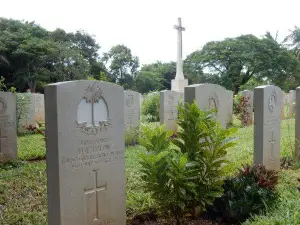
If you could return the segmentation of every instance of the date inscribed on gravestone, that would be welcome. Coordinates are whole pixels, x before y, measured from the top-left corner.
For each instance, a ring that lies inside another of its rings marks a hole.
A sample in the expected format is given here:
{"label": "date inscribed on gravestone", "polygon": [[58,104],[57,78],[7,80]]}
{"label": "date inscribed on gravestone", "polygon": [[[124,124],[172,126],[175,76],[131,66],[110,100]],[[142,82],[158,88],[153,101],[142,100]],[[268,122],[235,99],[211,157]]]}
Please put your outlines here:
{"label": "date inscribed on gravestone", "polygon": [[108,138],[98,138],[100,139],[92,140],[81,140],[81,144],[79,148],[77,149],[77,153],[78,154],[73,157],[63,157],[62,160],[62,165],[69,166],[73,169],[75,169],[83,167],[88,167],[99,164],[108,163],[114,162],[119,160],[124,159],[124,150],[119,150],[114,148],[114,146],[110,143]]}

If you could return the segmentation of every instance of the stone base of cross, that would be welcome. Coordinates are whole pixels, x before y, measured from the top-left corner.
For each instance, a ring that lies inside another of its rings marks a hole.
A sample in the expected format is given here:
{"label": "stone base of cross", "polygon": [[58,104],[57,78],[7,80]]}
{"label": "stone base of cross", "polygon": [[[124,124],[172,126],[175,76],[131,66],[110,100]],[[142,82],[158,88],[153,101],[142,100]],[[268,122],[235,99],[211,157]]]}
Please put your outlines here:
{"label": "stone base of cross", "polygon": [[175,79],[171,80],[171,90],[174,91],[180,92],[184,92],[184,87],[188,86],[188,80],[186,79]]}

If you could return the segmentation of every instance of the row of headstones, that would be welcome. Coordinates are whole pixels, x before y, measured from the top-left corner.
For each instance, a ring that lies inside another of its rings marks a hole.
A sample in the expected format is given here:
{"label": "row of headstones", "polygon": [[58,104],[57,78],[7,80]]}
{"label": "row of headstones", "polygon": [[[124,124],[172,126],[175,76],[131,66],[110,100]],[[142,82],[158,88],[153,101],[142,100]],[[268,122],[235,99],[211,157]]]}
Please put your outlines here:
{"label": "row of headstones", "polygon": [[[125,158],[124,123],[126,99],[123,88],[110,83],[90,81],[70,81],[45,86],[45,104],[47,164],[48,190],[48,225],[63,225],[126,224],[125,189]],[[262,86],[255,89],[254,100],[255,117],[254,140],[255,151],[254,156],[254,162],[266,165],[271,168],[279,169],[280,135],[281,89],[274,86]],[[184,101],[192,103],[195,99],[200,108],[204,107],[211,108],[215,107],[227,112],[227,105],[224,89],[217,85],[208,85],[204,84],[185,87]],[[7,104],[1,109],[1,123],[1,128],[9,129],[12,134],[14,124],[8,120],[16,115],[12,113],[12,107]],[[218,120],[227,121],[228,114],[217,115]],[[6,139],[16,142],[16,135],[7,135]],[[8,95],[5,99],[6,103],[11,103],[12,99]],[[298,102],[300,105],[300,88],[297,90]],[[300,127],[300,121],[296,117],[296,127]]]}
{"label": "row of headstones", "polygon": [[[28,99],[25,105],[27,113],[20,123],[20,132],[23,126],[31,126],[35,127],[37,121],[44,122],[45,120],[44,94],[34,93],[22,93],[23,97]],[[140,113],[140,109],[142,96],[140,93],[133,91],[125,91],[125,95],[124,99],[125,103],[125,125],[137,127],[139,125]],[[1,96],[7,95],[4,92],[0,92],[0,108],[4,104],[1,100]],[[13,99],[13,95],[7,94]],[[9,101],[12,102],[16,102],[15,98],[14,100]]]}
{"label": "row of headstones", "polygon": [[[272,169],[279,170],[280,168],[280,126],[282,114],[283,96],[281,89],[275,86],[262,86],[255,88],[255,92],[246,91],[242,93],[245,96],[249,97],[251,105],[249,109],[249,117],[248,122],[252,123],[253,112],[255,109],[254,120],[254,162],[258,164],[263,164]],[[184,95],[184,102],[191,103],[196,102],[200,109],[205,110],[215,108],[217,109],[216,118],[221,124],[225,128],[232,118],[233,96],[232,92],[228,91],[224,88],[218,85],[212,84],[199,84],[186,87],[185,86],[184,93],[180,93],[172,91],[165,91],[161,92],[161,123],[166,124],[167,128],[174,131],[178,128],[176,127],[177,111],[177,104]],[[299,138],[300,136],[300,127],[299,129]]]}
{"label": "row of headstones", "polygon": [[[281,120],[288,118],[292,118],[295,113],[296,92],[297,91],[293,90],[292,90],[288,93],[284,93],[286,92],[282,91],[281,98],[282,103],[281,106]],[[245,120],[243,121],[244,125],[251,125],[253,122],[253,111],[254,113],[253,106],[254,92],[249,90],[246,90],[241,92],[241,97],[242,95],[245,99],[246,97],[247,108],[246,110],[247,114]]]}
{"label": "row of headstones", "polygon": [[195,99],[197,104],[202,110],[211,109],[217,109],[216,117],[224,128],[230,123],[232,119],[233,107],[233,92],[222,87],[218,85],[212,84],[197,84],[195,85],[191,85],[185,88],[184,93],[173,91],[162,91],[160,94],[160,123],[165,124],[167,129],[174,131],[178,130],[177,129],[176,121],[178,114],[177,107],[178,103],[184,101],[192,104]]}
{"label": "row of headstones", "polygon": [[[17,137],[16,133],[17,119],[16,111],[17,99],[14,93],[8,92],[0,92],[0,162],[10,161],[17,158]],[[37,121],[44,122],[45,120],[45,115],[44,94],[32,93],[18,93],[24,96],[24,105],[21,107],[25,107],[26,115],[21,119],[20,124],[19,131],[25,131],[24,126],[36,126]],[[139,127],[141,101],[142,97],[140,93],[132,91],[124,91],[124,108],[125,118],[124,122],[126,126],[131,127]]]}
{"label": "row of headstones", "polygon": [[[204,109],[218,108],[217,118],[220,120],[222,125],[225,126],[232,121],[233,105],[233,92],[225,89],[218,85],[210,84],[202,84],[200,85],[194,85],[194,87],[190,86],[187,90],[186,96],[185,100],[191,103],[195,99],[197,99],[198,106]],[[176,122],[177,116],[177,106],[180,101],[183,101],[183,93],[167,90],[169,91],[162,91],[160,94],[160,123],[165,124],[168,129],[173,131],[177,130]],[[292,90],[288,93],[282,92],[281,119],[290,118],[294,115],[295,111],[296,91]],[[254,92],[249,90],[245,90],[240,93],[241,96],[243,96],[246,102],[246,109],[245,118],[242,125],[249,125],[253,124],[253,108]],[[198,94],[193,90],[197,86]],[[197,97],[194,96],[195,93]]]}
{"label": "row of headstones", "polygon": [[[126,224],[125,187],[125,162],[124,123],[124,92],[122,87],[110,83],[87,81],[73,81],[45,86],[46,126],[47,166],[48,184],[48,219],[49,225],[63,225]],[[279,87],[273,86],[262,86],[255,88],[254,101],[255,116],[254,141],[255,150],[254,157],[254,163],[265,164],[268,168],[280,169],[280,147],[281,97],[282,93]],[[185,88],[184,101],[191,103],[195,100],[200,107],[218,107],[227,112],[226,93],[222,87],[215,85],[193,85]],[[226,113],[222,115],[217,115],[217,119],[226,121]],[[298,93],[300,104],[300,87]]]}

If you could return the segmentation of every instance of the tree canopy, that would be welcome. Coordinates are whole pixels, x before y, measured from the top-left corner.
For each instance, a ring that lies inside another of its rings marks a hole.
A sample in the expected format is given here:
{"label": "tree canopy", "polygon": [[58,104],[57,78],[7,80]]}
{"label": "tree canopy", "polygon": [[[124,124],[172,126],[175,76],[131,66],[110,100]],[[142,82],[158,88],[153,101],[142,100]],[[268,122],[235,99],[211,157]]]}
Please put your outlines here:
{"label": "tree canopy", "polygon": [[266,79],[272,83],[279,86],[284,85],[285,79],[288,77],[293,76],[297,69],[299,62],[289,51],[274,40],[268,37],[259,38],[252,35],[244,35],[234,38],[228,38],[222,41],[213,41],[206,44],[201,50],[194,52],[190,55],[188,57],[197,67],[206,69],[219,77],[216,81],[218,81],[220,85],[232,90],[236,93],[239,91],[241,85],[245,84],[253,77],[260,79]]}
{"label": "tree canopy", "polygon": [[[22,92],[29,88],[33,91],[43,92],[43,86],[48,83],[82,79],[93,79],[116,83],[130,89],[145,93],[152,91],[166,90],[171,89],[171,80],[175,78],[176,72],[176,62],[162,62],[158,61],[150,64],[140,66],[139,58],[132,54],[131,49],[124,45],[115,45],[107,52],[100,54],[100,46],[95,37],[82,30],[69,33],[62,29],[57,29],[53,31],[48,31],[34,22],[26,22],[10,19],[0,18],[0,76],[4,77],[8,87],[15,87],[18,91]],[[202,83],[212,83],[219,84],[237,93],[240,89],[251,88],[263,84],[274,84],[287,91],[300,85],[300,28],[296,26],[285,39],[282,43],[278,43],[277,39],[268,32],[262,38],[250,34],[218,41],[207,42],[204,47],[188,55],[184,61],[184,75],[189,80],[189,84]]]}

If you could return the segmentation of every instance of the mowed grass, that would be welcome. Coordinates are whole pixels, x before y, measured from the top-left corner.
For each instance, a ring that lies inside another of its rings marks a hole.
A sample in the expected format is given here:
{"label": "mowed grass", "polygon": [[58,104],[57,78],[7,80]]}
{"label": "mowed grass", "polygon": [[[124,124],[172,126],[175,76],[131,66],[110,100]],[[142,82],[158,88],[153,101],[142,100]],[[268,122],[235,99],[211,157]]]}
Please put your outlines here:
{"label": "mowed grass", "polygon": [[[31,224],[38,225],[42,225],[47,224],[47,187],[45,156],[45,143],[42,136],[37,134],[19,137],[18,142],[18,147],[19,161],[3,165],[0,165],[0,225],[27,225]],[[257,216],[245,222],[246,225],[271,224],[300,224],[300,193],[298,189],[300,186],[300,169],[282,170],[280,174],[280,183],[277,188],[281,196],[275,207],[270,209],[264,214]],[[138,162],[139,154],[145,150],[140,146],[126,148],[126,172],[127,212],[129,217],[139,213],[144,212],[155,206],[149,194],[144,192],[141,186],[142,183],[139,172],[141,168]],[[253,126],[243,128],[239,128],[236,134],[237,141],[237,145],[228,151],[228,158],[231,162],[226,168],[227,176],[234,175],[243,164],[252,163],[253,159]],[[281,157],[293,156],[294,138],[294,119],[282,121],[281,137]]]}

